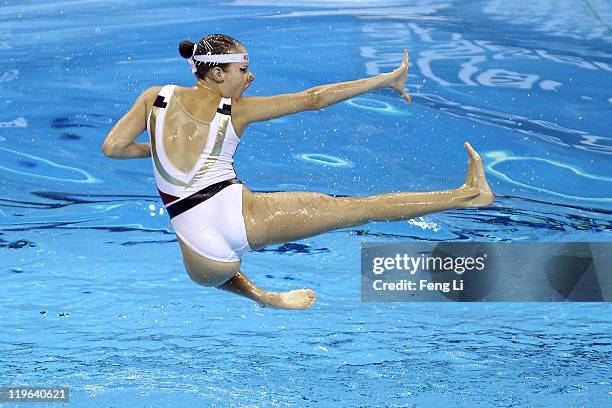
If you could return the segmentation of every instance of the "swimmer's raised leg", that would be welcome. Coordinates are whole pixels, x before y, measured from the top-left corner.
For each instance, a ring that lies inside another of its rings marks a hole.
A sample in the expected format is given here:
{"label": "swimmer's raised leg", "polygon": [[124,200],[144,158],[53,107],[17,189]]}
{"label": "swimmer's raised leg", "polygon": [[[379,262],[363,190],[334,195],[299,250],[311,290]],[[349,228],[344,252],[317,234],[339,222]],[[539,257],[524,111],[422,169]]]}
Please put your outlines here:
{"label": "swimmer's raised leg", "polygon": [[269,307],[283,309],[303,310],[308,308],[316,303],[316,295],[311,289],[301,289],[284,292],[274,292],[266,291],[258,287],[240,271],[229,280],[217,288],[224,290],[243,296],[255,301],[262,307]]}
{"label": "swimmer's raised leg", "polygon": [[243,209],[248,240],[252,249],[259,249],[269,245],[302,239],[336,229],[360,225],[373,221],[391,221],[404,220],[431,213],[452,209],[480,207],[492,205],[494,197],[487,182],[482,161],[477,152],[466,141],[465,145],[469,160],[465,182],[461,187],[449,190],[426,192],[404,192],[383,194],[367,197],[335,197],[319,193],[296,192],[270,193],[248,193],[247,205]]}

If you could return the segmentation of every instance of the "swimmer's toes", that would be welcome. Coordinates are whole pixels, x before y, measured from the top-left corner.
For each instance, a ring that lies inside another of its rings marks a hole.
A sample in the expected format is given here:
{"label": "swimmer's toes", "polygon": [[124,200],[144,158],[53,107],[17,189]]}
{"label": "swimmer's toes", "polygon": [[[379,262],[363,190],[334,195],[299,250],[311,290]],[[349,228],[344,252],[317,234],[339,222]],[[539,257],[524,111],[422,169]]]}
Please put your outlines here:
{"label": "swimmer's toes", "polygon": [[316,304],[317,300],[316,294],[312,290],[308,289],[308,295],[310,299],[310,304],[309,306]]}
{"label": "swimmer's toes", "polygon": [[468,170],[464,187],[469,193],[474,194],[472,197],[464,197],[468,200],[467,207],[484,207],[492,205],[494,201],[494,196],[489,185],[487,180],[483,161],[477,151],[466,141],[465,146],[469,157],[468,166]]}
{"label": "swimmer's toes", "polygon": [[310,307],[316,303],[316,296],[314,292],[310,289],[298,289],[287,292],[287,298],[288,302],[286,304],[287,308],[292,309],[296,309],[301,310],[306,309]]}

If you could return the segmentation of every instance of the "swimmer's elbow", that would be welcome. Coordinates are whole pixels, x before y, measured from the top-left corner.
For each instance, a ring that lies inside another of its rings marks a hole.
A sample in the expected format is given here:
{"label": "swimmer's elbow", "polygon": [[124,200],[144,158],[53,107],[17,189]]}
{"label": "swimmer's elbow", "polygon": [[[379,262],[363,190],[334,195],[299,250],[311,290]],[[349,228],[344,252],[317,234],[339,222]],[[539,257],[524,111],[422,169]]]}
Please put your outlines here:
{"label": "swimmer's elbow", "polygon": [[117,158],[120,156],[117,148],[113,143],[109,142],[104,142],[101,148],[101,151],[104,155],[105,156],[109,158]]}
{"label": "swimmer's elbow", "polygon": [[104,156],[108,157],[112,157],[112,150],[110,145],[104,142],[101,148],[101,152],[102,152]]}
{"label": "swimmer's elbow", "polygon": [[304,110],[319,110],[324,108],[325,106],[324,102],[323,97],[320,90],[316,87],[302,92],[302,97],[304,106]]}
{"label": "swimmer's elbow", "polygon": [[107,157],[112,158],[112,152],[113,154],[112,146],[108,143],[103,143],[102,147],[101,148],[101,152]]}

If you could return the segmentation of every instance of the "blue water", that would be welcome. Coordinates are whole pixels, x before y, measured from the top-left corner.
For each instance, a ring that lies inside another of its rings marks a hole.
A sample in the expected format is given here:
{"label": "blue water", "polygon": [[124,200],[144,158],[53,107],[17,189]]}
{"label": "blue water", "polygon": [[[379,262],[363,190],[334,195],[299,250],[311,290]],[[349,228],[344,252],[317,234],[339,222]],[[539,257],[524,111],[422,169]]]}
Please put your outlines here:
{"label": "blue water", "polygon": [[[605,0],[508,2],[503,0],[445,1],[309,2],[246,1],[201,3],[177,1],[170,6],[139,0],[116,2],[100,0],[66,2],[4,1],[0,7],[0,89],[2,93],[0,131],[0,385],[69,386],[72,406],[220,406],[245,407],[320,406],[545,407],[612,406],[611,329],[609,304],[554,304],[362,303],[359,298],[360,243],[429,240],[530,241],[612,241],[612,137],[609,124],[612,110],[612,6]],[[270,95],[387,72],[399,65],[403,48],[411,50],[410,107],[391,90],[380,90],[329,108],[254,125],[247,130],[235,158],[238,175],[255,191],[317,191],[335,194],[369,195],[393,191],[420,191],[452,188],[462,184],[467,163],[462,141],[470,141],[483,157],[497,200],[493,208],[445,212],[398,223],[373,223],[251,253],[243,258],[243,271],[263,288],[277,290],[310,287],[319,295],[315,308],[302,312],[261,309],[250,301],[191,283],[183,269],[178,247],[156,191],[149,160],[107,160],[99,150],[106,133],[146,87],[168,83],[193,84],[189,67],[176,51],[179,40],[213,32],[232,34],[247,45],[256,79],[247,94]]]}

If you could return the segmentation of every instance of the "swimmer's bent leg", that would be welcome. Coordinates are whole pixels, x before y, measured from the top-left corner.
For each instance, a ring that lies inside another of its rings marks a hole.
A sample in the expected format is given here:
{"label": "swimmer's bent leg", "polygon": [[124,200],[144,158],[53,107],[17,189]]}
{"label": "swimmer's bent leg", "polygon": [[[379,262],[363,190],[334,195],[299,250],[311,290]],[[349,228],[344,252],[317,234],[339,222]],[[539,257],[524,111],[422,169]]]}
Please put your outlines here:
{"label": "swimmer's bent leg", "polygon": [[259,288],[240,271],[241,262],[219,262],[198,255],[179,239],[179,244],[183,253],[183,260],[188,276],[196,283],[203,286],[214,287],[240,295],[255,301],[262,307],[268,307],[303,310],[313,305],[316,301],[316,296],[311,289],[301,289],[284,292],[277,292],[267,291]]}
{"label": "swimmer's bent leg", "polygon": [[365,197],[335,197],[319,193],[299,192],[264,193],[252,193],[250,198],[252,205],[248,205],[243,209],[248,240],[252,249],[259,249],[269,245],[294,241],[337,229],[365,224],[371,221],[390,221],[410,219],[422,215],[440,211],[465,207],[466,200],[474,195],[460,189],[428,192],[398,192]]}

